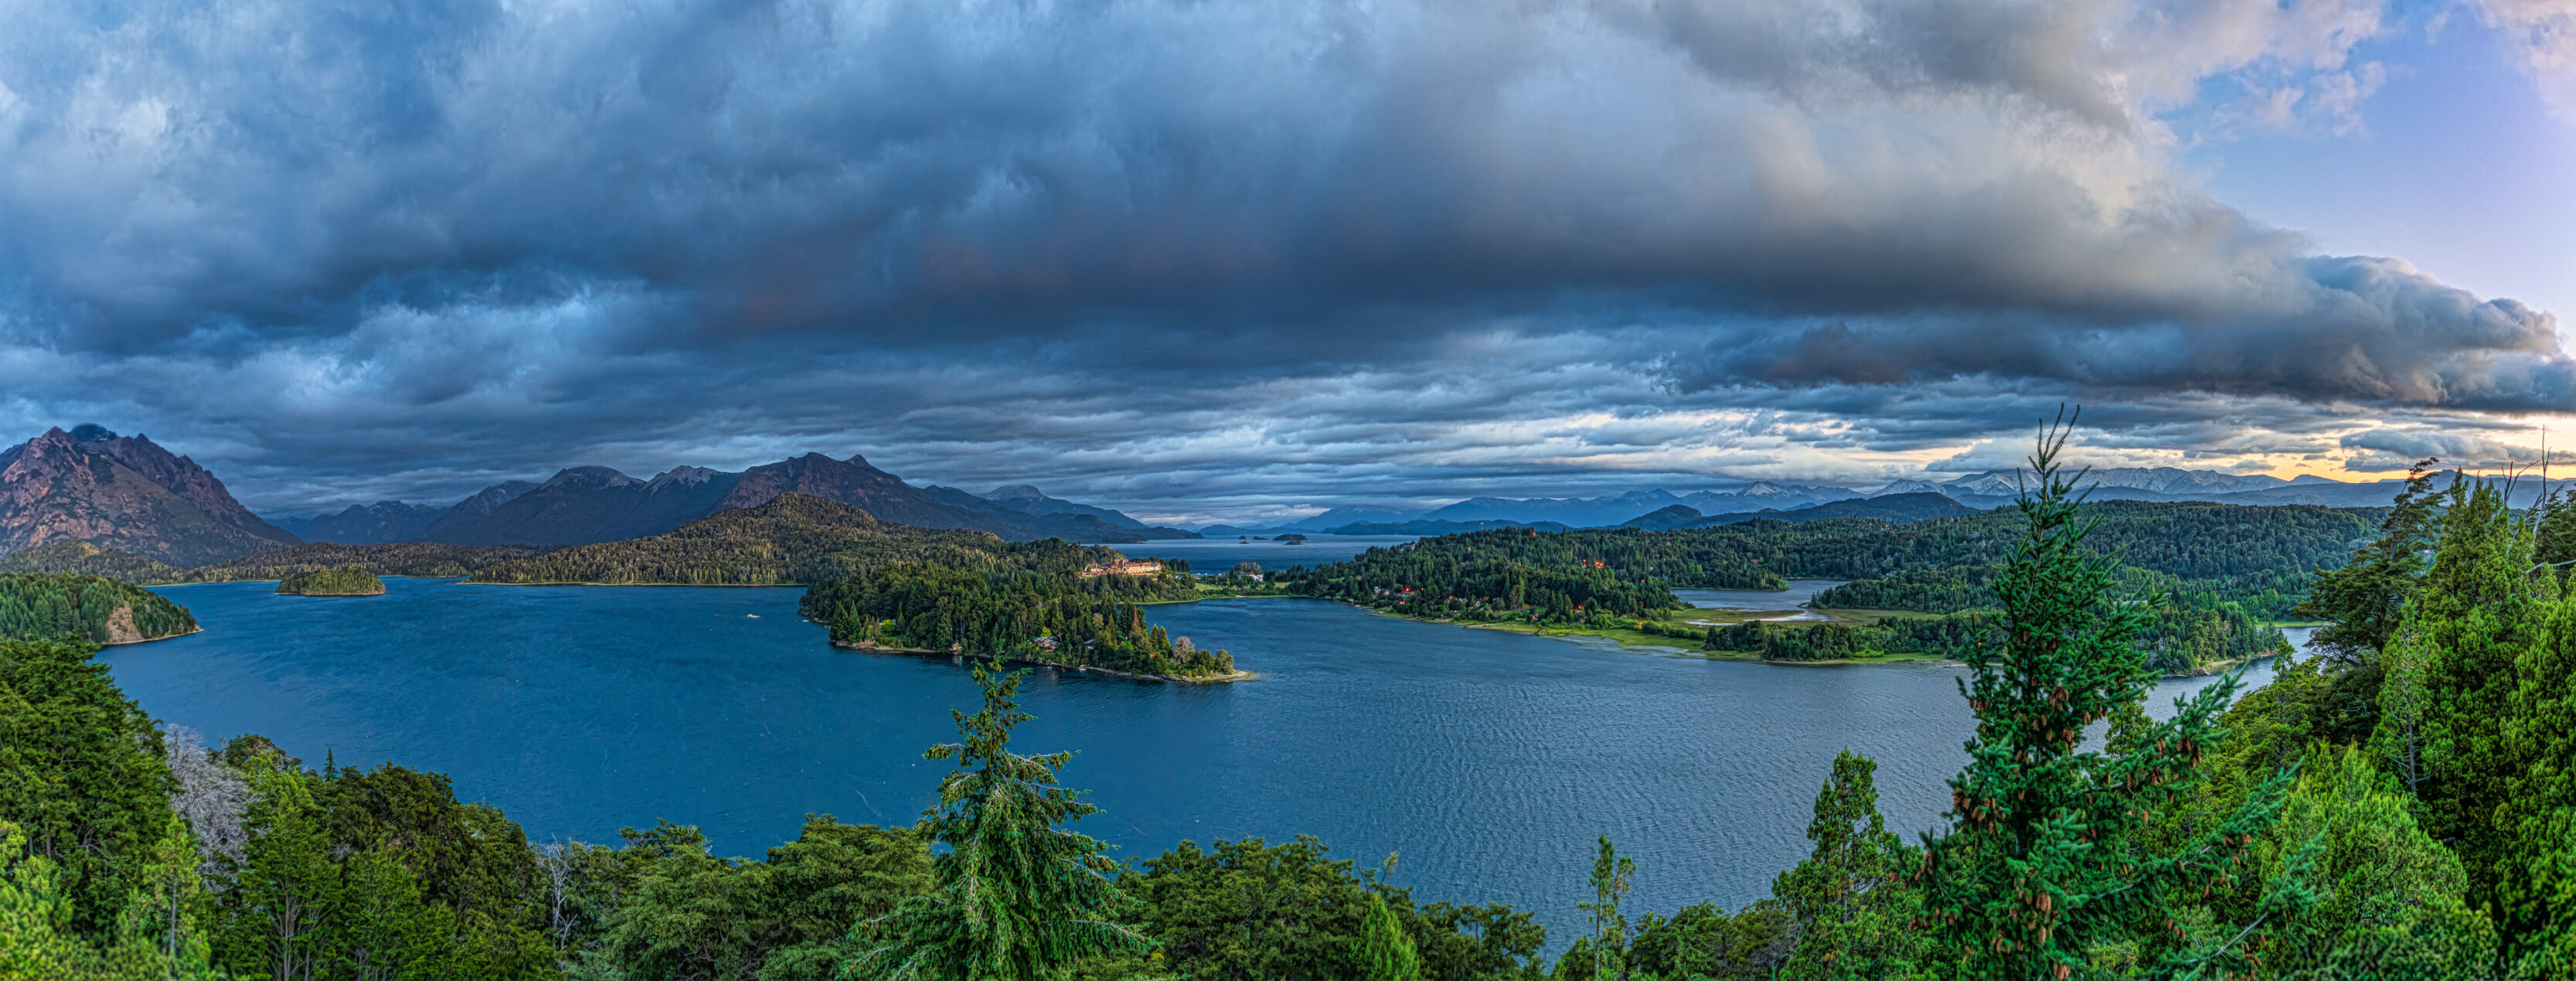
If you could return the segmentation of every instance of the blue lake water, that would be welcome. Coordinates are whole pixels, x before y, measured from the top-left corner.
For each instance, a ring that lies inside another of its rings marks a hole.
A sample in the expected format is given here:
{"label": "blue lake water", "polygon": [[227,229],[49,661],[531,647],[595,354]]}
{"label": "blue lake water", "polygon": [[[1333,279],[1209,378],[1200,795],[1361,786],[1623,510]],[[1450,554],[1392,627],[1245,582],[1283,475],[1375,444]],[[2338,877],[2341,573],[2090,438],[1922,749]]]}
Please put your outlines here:
{"label": "blue lake water", "polygon": [[[1970,729],[1949,665],[1790,667],[1716,661],[1380,617],[1320,600],[1252,599],[1150,607],[1150,618],[1205,647],[1226,647],[1261,679],[1228,686],[1171,686],[1076,674],[1035,674],[1023,702],[1036,716],[1014,743],[1022,751],[1079,749],[1065,779],[1107,810],[1081,826],[1131,857],[1153,856],[1179,840],[1312,835],[1364,866],[1400,851],[1397,879],[1423,900],[1502,901],[1539,913],[1560,946],[1573,937],[1595,835],[1607,832],[1640,863],[1631,910],[1665,910],[1711,898],[1732,907],[1765,894],[1771,876],[1804,856],[1812,799],[1836,750],[1848,747],[1877,757],[1883,810],[1903,830],[1933,826]],[[954,736],[948,710],[977,698],[967,672],[945,660],[838,652],[794,613],[797,589],[498,587],[393,578],[384,598],[279,598],[268,584],[192,585],[160,590],[193,610],[205,633],[102,653],[124,691],[155,716],[221,738],[256,731],[317,767],[328,749],[342,766],[392,762],[452,774],[460,795],[501,806],[537,839],[612,840],[617,829],[665,819],[704,827],[722,851],[750,856],[793,836],[808,811],[868,823],[908,823],[928,804],[942,765],[919,759],[923,748]],[[2174,694],[2208,682],[2172,682],[2152,703],[2164,715]]]}
{"label": "blue lake water", "polygon": [[1822,614],[1802,608],[1819,593],[1849,581],[1830,579],[1787,579],[1785,590],[1743,590],[1673,589],[1678,598],[1694,608],[1743,611],[1788,611],[1785,615],[1766,618],[1777,620],[1816,620],[1829,619]]}

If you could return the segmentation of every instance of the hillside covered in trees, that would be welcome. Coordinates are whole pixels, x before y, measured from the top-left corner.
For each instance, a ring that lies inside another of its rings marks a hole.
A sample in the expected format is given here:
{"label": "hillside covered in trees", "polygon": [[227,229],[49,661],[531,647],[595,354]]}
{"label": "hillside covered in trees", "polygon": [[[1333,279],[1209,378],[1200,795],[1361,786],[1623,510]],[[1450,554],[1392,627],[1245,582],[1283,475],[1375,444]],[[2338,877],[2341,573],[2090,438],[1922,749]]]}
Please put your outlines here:
{"label": "hillside covered in trees", "polygon": [[178,568],[128,553],[83,542],[62,542],[0,556],[0,572],[77,573],[107,576],[138,584],[167,585],[192,583],[277,581],[291,575],[343,568],[358,568],[372,575],[429,578],[463,577],[488,564],[539,555],[548,550],[527,546],[459,546],[428,543],[407,543],[384,545],[305,544],[198,567]]}
{"label": "hillside covered in trees", "polygon": [[[1902,524],[1868,517],[1804,522],[1760,521],[1686,530],[1598,529],[1550,533],[1506,529],[1434,538],[1369,552],[1346,562],[1276,576],[1302,593],[1387,609],[1473,619],[1536,619],[1541,622],[1581,621],[1597,611],[1624,618],[1682,605],[1661,592],[1672,588],[1777,589],[1787,577],[1856,580],[1817,597],[1817,607],[1947,613],[1995,605],[1988,583],[2027,521],[2018,510],[2008,509]],[[2338,566],[2372,531],[2385,509],[2335,509],[2307,506],[2259,507],[2203,503],[2115,501],[2092,505],[2095,547],[2123,557],[2139,590],[2212,595],[2260,618],[2283,618],[2304,594],[2316,570]]]}
{"label": "hillside covered in trees", "polygon": [[370,596],[385,594],[386,588],[381,579],[356,566],[331,569],[290,573],[280,580],[275,592],[279,594],[329,597]]}
{"label": "hillside covered in trees", "polygon": [[1103,560],[1115,554],[1105,549],[1078,550],[1052,538],[1038,543],[1009,543],[987,532],[924,529],[878,521],[861,508],[803,494],[783,493],[756,507],[724,510],[660,535],[615,542],[576,546],[477,567],[469,579],[479,583],[535,583],[769,585],[818,582],[905,562],[929,562],[947,565],[979,565],[1010,556],[1064,553],[1057,565],[1077,570],[1083,562]]}
{"label": "hillside covered in trees", "polygon": [[[1295,978],[1331,981],[2239,978],[2559,979],[2576,964],[2576,713],[2576,598],[2562,582],[2576,501],[2515,515],[2491,488],[2426,490],[2316,592],[2330,653],[2286,665],[2269,687],[2242,694],[2234,677],[2199,690],[2163,722],[2146,715],[2154,609],[2121,599],[2118,566],[2093,550],[2063,480],[2050,480],[1998,573],[1989,641],[1966,650],[1965,709],[1977,720],[1940,826],[1909,842],[1879,813],[1874,760],[1846,752],[1819,775],[1808,853],[1751,903],[1636,910],[1630,886],[1662,871],[1599,838],[1581,929],[1553,944],[1528,912],[1501,905],[1426,904],[1308,839],[1189,842],[1129,863],[1069,825],[1100,810],[1057,781],[1070,754],[1018,751],[1018,678],[977,671],[983,706],[956,712],[960,738],[925,755],[949,763],[929,812],[907,829],[843,824],[821,814],[761,859],[717,859],[692,827],[629,829],[613,844],[532,845],[501,811],[459,800],[445,778],[397,766],[315,769],[253,735],[210,750],[184,729],[162,730],[122,695],[80,642],[0,641],[0,767],[0,897],[9,967],[31,977],[212,980],[222,977],[870,981],[900,978]],[[978,588],[904,570],[869,585],[869,596],[918,597]]]}
{"label": "hillside covered in trees", "polygon": [[70,639],[99,644],[118,644],[160,639],[196,632],[197,624],[187,609],[157,594],[125,583],[96,576],[0,574],[0,639]]}
{"label": "hillside covered in trees", "polygon": [[311,543],[198,567],[178,568],[83,542],[61,542],[0,557],[0,571],[97,573],[147,585],[278,580],[295,575],[353,568],[377,577],[468,578],[475,582],[517,584],[564,583],[640,585],[778,585],[816,582],[903,562],[978,565],[1038,548],[1065,552],[1047,565],[1072,570],[1117,556],[1103,548],[1073,549],[1056,540],[1012,544],[985,532],[924,529],[878,521],[860,508],[802,494],[785,492],[756,507],[724,510],[659,536],[563,548],[515,545],[461,546],[421,542],[373,545]]}

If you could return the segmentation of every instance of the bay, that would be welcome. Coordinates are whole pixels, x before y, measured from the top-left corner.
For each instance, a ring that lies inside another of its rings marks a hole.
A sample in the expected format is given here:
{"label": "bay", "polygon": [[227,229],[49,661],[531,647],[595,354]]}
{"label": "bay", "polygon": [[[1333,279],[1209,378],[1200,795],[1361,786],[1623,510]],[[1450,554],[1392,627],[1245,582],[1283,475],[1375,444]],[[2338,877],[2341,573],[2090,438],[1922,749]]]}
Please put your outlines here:
{"label": "bay", "polygon": [[[1606,832],[1641,862],[1630,910],[1665,910],[1708,899],[1733,907],[1764,895],[1771,877],[1803,856],[1811,801],[1835,752],[1846,747],[1878,758],[1883,810],[1906,832],[1934,827],[1970,726],[1947,663],[1798,668],[1729,662],[1388,618],[1324,601],[1250,598],[1148,608],[1153,622],[1234,655],[1261,678],[1229,686],[1177,686],[1042,670],[1031,677],[1017,750],[1080,750],[1064,777],[1106,810],[1081,826],[1131,858],[1150,857],[1179,841],[1316,834],[1340,856],[1371,866],[1398,852],[1395,880],[1424,900],[1502,901],[1539,913],[1560,946],[1572,937],[1595,837]],[[928,803],[943,765],[920,759],[923,748],[954,737],[949,709],[977,698],[967,671],[949,660],[838,651],[796,614],[794,589],[503,587],[391,578],[383,598],[276,597],[264,583],[163,588],[195,613],[205,633],[102,653],[118,683],[151,714],[219,738],[259,732],[314,765],[396,763],[451,774],[460,796],[501,806],[536,839],[612,840],[617,829],[665,820],[704,827],[721,852],[754,856],[793,836],[809,811],[865,823],[910,823]],[[2163,716],[2171,697],[2211,681],[2168,682],[2150,705]]]}

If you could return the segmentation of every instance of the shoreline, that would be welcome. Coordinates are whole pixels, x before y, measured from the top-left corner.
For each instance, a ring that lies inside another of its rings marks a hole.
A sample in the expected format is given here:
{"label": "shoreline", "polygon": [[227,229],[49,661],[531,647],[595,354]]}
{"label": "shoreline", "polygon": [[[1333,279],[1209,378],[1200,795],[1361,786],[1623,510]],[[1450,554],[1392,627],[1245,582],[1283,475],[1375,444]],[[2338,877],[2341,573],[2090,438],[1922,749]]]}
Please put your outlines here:
{"label": "shoreline", "polygon": [[205,628],[200,625],[193,629],[183,632],[164,636],[121,641],[112,640],[98,643],[101,648],[120,646],[128,646],[151,643],[195,635],[204,632]]}

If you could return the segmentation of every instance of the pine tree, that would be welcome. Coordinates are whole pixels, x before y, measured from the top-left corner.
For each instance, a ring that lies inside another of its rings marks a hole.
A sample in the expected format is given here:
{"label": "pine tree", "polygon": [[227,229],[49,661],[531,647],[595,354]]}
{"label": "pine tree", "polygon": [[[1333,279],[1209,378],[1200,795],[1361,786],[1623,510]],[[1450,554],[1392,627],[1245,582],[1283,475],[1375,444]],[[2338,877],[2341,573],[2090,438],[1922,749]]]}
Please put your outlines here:
{"label": "pine tree", "polygon": [[[2256,788],[2241,807],[2172,850],[2151,852],[2140,844],[2165,810],[2183,805],[2202,781],[2199,758],[2219,739],[2214,720],[2241,681],[2234,672],[2178,707],[2177,717],[2136,732],[2137,749],[2122,755],[2080,752],[2086,727],[2143,698],[2155,679],[2135,642],[2151,615],[2145,606],[2112,595],[2121,561],[2083,547],[2092,523],[2081,518],[2072,479],[2057,464],[2068,434],[2064,419],[2043,429],[2031,465],[2038,484],[2017,502],[2030,525],[1992,585],[2003,606],[2004,641],[1978,643],[1962,653],[1974,680],[1960,685],[1978,722],[1966,769],[1953,780],[1952,831],[1926,843],[1927,916],[1941,954],[1956,958],[1958,977],[2003,979],[2066,978],[2088,967],[2092,948],[2140,938],[2143,931],[2172,931],[2179,895],[2226,881],[2247,865],[2253,841],[2277,815],[2289,770]],[[2295,885],[2307,864],[2293,861],[2283,889],[2268,889],[2252,920],[2208,948],[2179,952],[2174,962],[2241,966],[2261,927],[2313,898]]]}
{"label": "pine tree", "polygon": [[1916,944],[1907,925],[1921,905],[1903,877],[1920,861],[1885,824],[1877,808],[1874,759],[1845,750],[1835,758],[1830,777],[1816,799],[1807,837],[1814,843],[1810,857],[1775,879],[1772,893],[1788,906],[1799,930],[1798,946],[1785,973],[1790,978],[1881,978],[1911,974]]}
{"label": "pine tree", "polygon": [[1593,900],[1578,904],[1588,915],[1591,931],[1587,938],[1592,965],[1591,981],[1616,981],[1624,975],[1629,923],[1620,911],[1621,898],[1630,891],[1635,865],[1633,857],[1618,856],[1607,834],[1600,836],[1596,863],[1591,878],[1595,896]]}
{"label": "pine tree", "polygon": [[2441,495],[2431,489],[2433,458],[2416,463],[2381,527],[2381,538],[2363,548],[2342,568],[2320,573],[2303,602],[2293,611],[2296,615],[2333,621],[2313,634],[2310,644],[2323,650],[2338,664],[2356,664],[2387,644],[2425,572],[2424,552],[2431,548],[2441,520],[2433,507]]}
{"label": "pine tree", "polygon": [[2534,641],[2519,653],[2515,693],[2504,741],[2519,750],[2522,761],[2509,778],[2509,792],[2495,814],[2499,837],[2506,845],[2499,909],[2502,932],[2522,959],[2556,958],[2550,965],[2560,977],[2576,969],[2576,597],[2562,597],[2541,606]]}
{"label": "pine tree", "polygon": [[2516,658],[2534,636],[2535,595],[2528,524],[2517,519],[2494,486],[2455,481],[2449,492],[2434,559],[2400,626],[2425,645],[2424,756],[2432,763],[2418,788],[2427,808],[2425,829],[2437,839],[2452,842],[2472,876],[2472,895],[2484,903],[2501,877],[2504,843],[2494,820],[2522,758],[2519,749],[2501,738],[2516,690]]}
{"label": "pine tree", "polygon": [[252,832],[245,859],[237,871],[218,948],[235,952],[241,962],[226,965],[237,973],[287,981],[316,977],[324,964],[327,915],[341,897],[340,878],[331,860],[321,810],[303,772],[278,764],[273,755],[252,778],[256,796],[248,818]]}
{"label": "pine tree", "polygon": [[1360,941],[1360,981],[1421,981],[1421,967],[1415,945],[1405,933],[1382,893],[1371,892],[1370,907],[1363,920]]}
{"label": "pine tree", "polygon": [[[130,894],[128,907],[110,936],[88,936],[78,927],[71,887],[60,864],[28,849],[28,838],[19,824],[0,822],[0,981],[213,981],[217,976],[207,968],[203,943],[183,939],[174,949],[163,949],[156,896]],[[186,857],[184,843],[171,854]]]}
{"label": "pine tree", "polygon": [[939,805],[925,814],[921,829],[946,849],[933,859],[933,894],[908,899],[877,922],[890,940],[843,966],[841,977],[966,981],[1036,981],[1060,977],[1072,962],[1091,955],[1143,949],[1149,942],[1113,921],[1115,914],[1130,904],[1113,879],[1120,866],[1103,855],[1104,843],[1058,826],[1099,811],[1076,792],[1057,786],[1057,773],[1073,754],[1018,755],[1007,748],[1012,728],[1030,718],[1013,699],[1027,671],[998,678],[981,664],[973,674],[984,695],[984,708],[972,715],[952,709],[964,741],[932,747],[924,758],[958,761],[939,789]]}
{"label": "pine tree", "polygon": [[2395,637],[2381,654],[2383,677],[2378,696],[2380,715],[2370,743],[2387,768],[2403,782],[2411,796],[2418,793],[2424,773],[2435,761],[2427,757],[2423,727],[2427,698],[2425,690],[2426,652],[2423,645],[2410,630]]}

